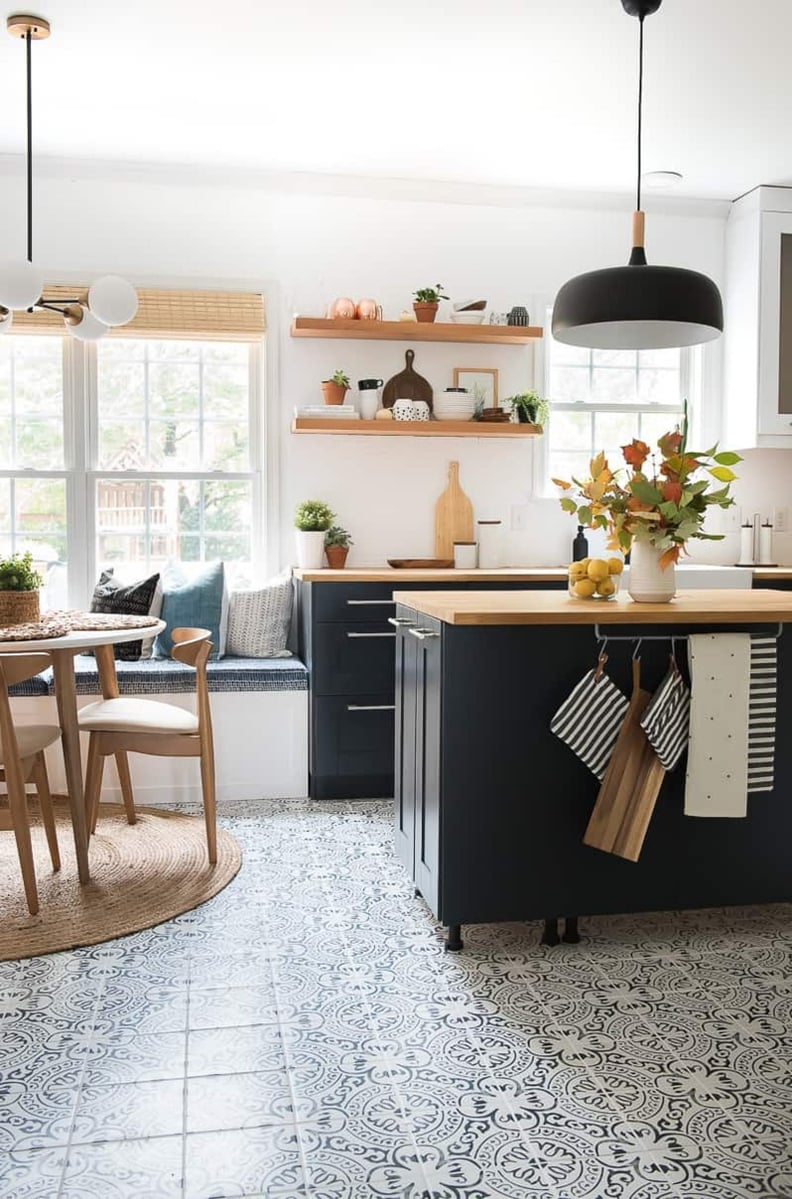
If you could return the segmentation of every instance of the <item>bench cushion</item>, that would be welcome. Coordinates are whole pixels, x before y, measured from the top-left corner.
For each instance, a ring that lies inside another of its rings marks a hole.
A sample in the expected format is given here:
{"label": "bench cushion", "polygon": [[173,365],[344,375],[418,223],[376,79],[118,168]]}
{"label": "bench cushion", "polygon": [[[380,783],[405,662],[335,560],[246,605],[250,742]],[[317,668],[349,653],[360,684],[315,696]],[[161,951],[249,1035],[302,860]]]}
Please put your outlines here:
{"label": "bench cushion", "polygon": [[[207,665],[207,679],[210,692],[303,691],[308,690],[308,669],[300,659],[265,659],[224,657],[220,660],[210,660]],[[195,691],[194,670],[171,659],[154,659],[115,663],[121,695],[142,695],[188,693]],[[75,661],[75,681],[78,695],[99,695],[98,674],[95,659],[90,656],[76,656]],[[48,694],[54,694],[51,669],[44,673],[48,681]]]}
{"label": "bench cushion", "polygon": [[52,670],[48,669],[28,679],[9,687],[9,696],[16,697],[46,696],[50,693],[49,684],[52,677]]}

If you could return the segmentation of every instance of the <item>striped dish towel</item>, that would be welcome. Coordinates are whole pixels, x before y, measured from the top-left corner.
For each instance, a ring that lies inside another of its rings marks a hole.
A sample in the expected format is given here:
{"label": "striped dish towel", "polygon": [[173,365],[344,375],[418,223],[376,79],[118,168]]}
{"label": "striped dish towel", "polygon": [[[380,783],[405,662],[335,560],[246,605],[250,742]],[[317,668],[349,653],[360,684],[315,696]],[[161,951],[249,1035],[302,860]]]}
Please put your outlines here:
{"label": "striped dish towel", "polygon": [[649,741],[666,771],[671,771],[677,766],[687,745],[689,733],[690,705],[690,693],[674,662],[647,706],[640,723]]}
{"label": "striped dish towel", "polygon": [[777,669],[777,643],[775,637],[751,636],[749,700],[748,778],[748,793],[772,791],[774,783],[774,754],[776,715]]}
{"label": "striped dish towel", "polygon": [[607,675],[601,673],[597,679],[597,670],[591,669],[577,685],[552,718],[550,726],[552,732],[565,742],[598,779],[602,779],[611,756],[628,707],[628,700]]}

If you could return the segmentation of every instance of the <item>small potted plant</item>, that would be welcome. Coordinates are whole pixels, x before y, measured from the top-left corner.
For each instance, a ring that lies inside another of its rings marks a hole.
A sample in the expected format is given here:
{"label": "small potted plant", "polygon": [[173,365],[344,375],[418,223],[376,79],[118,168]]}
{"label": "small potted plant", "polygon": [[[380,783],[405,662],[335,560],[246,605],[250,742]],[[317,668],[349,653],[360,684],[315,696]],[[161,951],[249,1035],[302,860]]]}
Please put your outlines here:
{"label": "small potted plant", "polygon": [[350,385],[350,381],[347,375],[341,370],[337,369],[330,379],[324,380],[321,385],[323,394],[324,403],[327,405],[343,405],[346,393]]}
{"label": "small potted plant", "polygon": [[546,423],[549,413],[549,405],[547,400],[543,398],[535,391],[531,390],[508,397],[503,403],[511,405],[511,410],[519,423],[526,423],[542,426]]}
{"label": "small potted plant", "polygon": [[332,525],[325,534],[324,539],[325,552],[329,566],[332,570],[344,568],[349,549],[353,542],[347,530],[340,526]]}
{"label": "small potted plant", "polygon": [[43,578],[33,566],[32,552],[28,551],[21,555],[15,554],[0,560],[0,626],[9,626],[38,621],[40,614],[40,601],[39,590],[43,583]]}
{"label": "small potted plant", "polygon": [[307,500],[297,505],[295,520],[298,567],[311,570],[323,568],[325,535],[332,525],[335,513],[323,501]]}
{"label": "small potted plant", "polygon": [[443,285],[438,284],[433,287],[421,288],[414,292],[414,298],[413,309],[418,322],[427,323],[434,322],[438,309],[440,300],[449,298],[443,291]]}

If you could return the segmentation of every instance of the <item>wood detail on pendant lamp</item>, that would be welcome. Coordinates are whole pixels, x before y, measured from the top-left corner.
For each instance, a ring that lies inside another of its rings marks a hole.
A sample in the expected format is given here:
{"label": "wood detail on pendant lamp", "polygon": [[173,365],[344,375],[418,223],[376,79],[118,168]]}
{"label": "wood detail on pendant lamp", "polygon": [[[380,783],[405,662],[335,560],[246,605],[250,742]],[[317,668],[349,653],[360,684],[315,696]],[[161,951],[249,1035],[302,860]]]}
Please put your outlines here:
{"label": "wood detail on pendant lamp", "polygon": [[638,139],[636,205],[632,225],[632,249],[628,265],[584,273],[569,280],[560,289],[553,308],[552,335],[560,342],[583,347],[618,350],[669,348],[696,345],[716,338],[723,332],[723,307],[718,287],[705,275],[688,269],[647,264],[644,246],[645,218],[641,206],[642,106],[643,90],[643,25],[645,17],[658,11],[662,0],[621,0],[625,13],[639,19]]}

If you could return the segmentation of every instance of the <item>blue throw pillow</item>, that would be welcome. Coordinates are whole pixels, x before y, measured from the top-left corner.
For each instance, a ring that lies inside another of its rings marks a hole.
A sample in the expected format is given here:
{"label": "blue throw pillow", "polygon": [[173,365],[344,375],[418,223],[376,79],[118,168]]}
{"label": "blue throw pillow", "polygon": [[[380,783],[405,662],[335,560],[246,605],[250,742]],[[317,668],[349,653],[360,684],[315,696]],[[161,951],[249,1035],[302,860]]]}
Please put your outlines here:
{"label": "blue throw pillow", "polygon": [[199,564],[194,568],[178,564],[167,567],[162,575],[163,591],[161,617],[168,627],[156,638],[155,657],[169,657],[172,646],[172,630],[181,627],[201,627],[211,630],[212,658],[222,658],[225,648],[228,601],[223,562]]}

